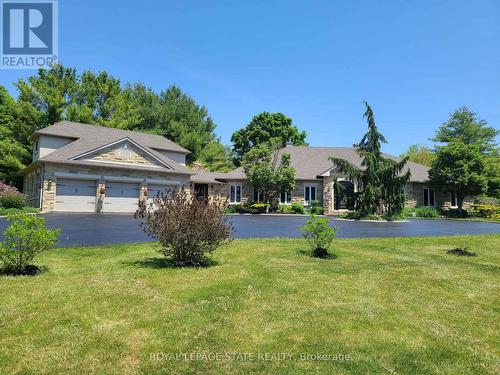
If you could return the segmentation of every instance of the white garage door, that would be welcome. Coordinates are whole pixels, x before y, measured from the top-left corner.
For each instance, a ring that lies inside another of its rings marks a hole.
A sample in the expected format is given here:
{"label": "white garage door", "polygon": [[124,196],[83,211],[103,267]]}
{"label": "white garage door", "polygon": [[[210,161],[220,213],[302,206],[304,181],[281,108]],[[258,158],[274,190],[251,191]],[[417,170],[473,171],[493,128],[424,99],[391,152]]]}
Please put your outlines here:
{"label": "white garage door", "polygon": [[103,212],[134,212],[138,209],[139,193],[139,184],[136,183],[113,182],[109,181],[105,183],[105,195]]}
{"label": "white garage door", "polygon": [[91,212],[95,212],[96,190],[96,181],[88,180],[68,179],[58,178],[56,188],[56,196],[55,211]]}
{"label": "white garage door", "polygon": [[148,202],[150,202],[154,200],[158,195],[158,194],[163,195],[167,194],[168,192],[172,192],[175,187],[170,185],[162,185],[148,184]]}

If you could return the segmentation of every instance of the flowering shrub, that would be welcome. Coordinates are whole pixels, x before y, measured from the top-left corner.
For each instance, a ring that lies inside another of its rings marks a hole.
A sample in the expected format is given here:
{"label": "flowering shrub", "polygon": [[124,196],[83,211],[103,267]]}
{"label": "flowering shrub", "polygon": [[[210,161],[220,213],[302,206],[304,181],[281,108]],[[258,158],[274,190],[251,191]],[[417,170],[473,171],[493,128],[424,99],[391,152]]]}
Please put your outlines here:
{"label": "flowering shrub", "polygon": [[0,183],[0,207],[8,209],[11,208],[23,208],[25,205],[25,198],[23,194],[18,191],[15,187],[2,183]]}

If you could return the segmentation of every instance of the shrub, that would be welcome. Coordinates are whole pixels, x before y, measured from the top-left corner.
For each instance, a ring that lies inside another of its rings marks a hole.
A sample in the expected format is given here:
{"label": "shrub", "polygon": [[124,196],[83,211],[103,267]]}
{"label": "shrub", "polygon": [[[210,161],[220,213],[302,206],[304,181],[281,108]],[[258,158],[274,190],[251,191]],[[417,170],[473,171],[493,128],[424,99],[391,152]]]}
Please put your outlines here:
{"label": "shrub", "polygon": [[7,208],[5,209],[14,208],[19,209],[24,207],[25,205],[25,196],[18,192],[5,192],[0,195],[0,207]]}
{"label": "shrub", "polygon": [[310,214],[317,215],[324,215],[324,208],[320,206],[312,206],[310,209]]}
{"label": "shrub", "polygon": [[291,209],[294,213],[299,214],[304,214],[304,206],[299,203],[296,202],[291,204]]}
{"label": "shrub", "polygon": [[135,216],[140,220],[141,226],[146,234],[160,242],[158,251],[176,266],[196,266],[207,265],[209,261],[208,255],[214,252],[218,247],[231,241],[233,229],[224,212],[227,205],[227,200],[216,198],[201,200],[190,195],[183,189],[173,191],[170,195],[155,198],[151,203],[137,211]]}
{"label": "shrub", "polygon": [[336,235],[337,227],[330,227],[328,218],[318,218],[314,215],[310,215],[310,219],[306,223],[301,229],[303,236],[309,244],[312,250],[314,256],[320,257],[324,257],[328,256],[328,250],[332,242]]}
{"label": "shrub", "polygon": [[483,218],[500,219],[500,205],[484,204],[474,204],[473,207],[473,211],[470,213],[474,216]]}
{"label": "shrub", "polygon": [[282,213],[293,213],[291,205],[283,204],[282,204],[278,206],[278,211]]}
{"label": "shrub", "polygon": [[439,212],[436,208],[432,207],[427,207],[421,206],[423,207],[416,207],[415,210],[415,216],[425,218],[436,218],[439,216]]}
{"label": "shrub", "polygon": [[16,187],[0,182],[0,195],[4,194],[5,193],[19,193],[18,189]]}
{"label": "shrub", "polygon": [[262,213],[263,212],[267,212],[270,206],[269,204],[261,202],[255,202],[257,203],[253,203],[250,207],[254,212],[258,212]]}
{"label": "shrub", "polygon": [[321,207],[321,205],[320,201],[316,200],[311,201],[311,205],[310,203],[311,208]]}
{"label": "shrub", "polygon": [[0,245],[0,261],[5,271],[17,274],[21,274],[26,273],[35,257],[40,253],[56,243],[60,230],[50,230],[46,228],[44,218],[39,216],[22,214],[11,215],[7,218],[11,223],[3,234],[4,240]]}
{"label": "shrub", "polygon": [[500,199],[499,199],[495,197],[490,197],[485,195],[482,195],[475,197],[474,202],[475,204],[480,205],[496,205],[500,206]]}

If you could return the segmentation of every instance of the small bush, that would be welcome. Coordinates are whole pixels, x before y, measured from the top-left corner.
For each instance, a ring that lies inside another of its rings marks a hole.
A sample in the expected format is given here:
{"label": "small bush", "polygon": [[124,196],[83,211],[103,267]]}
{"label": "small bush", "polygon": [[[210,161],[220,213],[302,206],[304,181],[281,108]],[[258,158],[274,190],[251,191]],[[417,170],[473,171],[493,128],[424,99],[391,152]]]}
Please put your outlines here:
{"label": "small bush", "polygon": [[486,204],[473,204],[473,209],[471,213],[472,216],[484,218],[499,219],[500,219],[500,205]]}
{"label": "small bush", "polygon": [[270,206],[269,204],[261,202],[255,202],[257,203],[253,203],[250,207],[254,212],[263,213],[263,212],[267,212]]}
{"label": "small bush", "polygon": [[183,188],[175,191],[168,195],[156,198],[148,205],[139,209],[135,216],[140,220],[140,224],[146,234],[158,241],[160,245],[159,252],[176,266],[201,266],[209,264],[209,255],[222,245],[229,243],[232,239],[233,228],[224,213],[227,204],[227,200],[216,198],[201,200],[189,195]]}
{"label": "small bush", "polygon": [[292,211],[297,214],[304,214],[305,210],[304,211],[304,206],[299,203],[295,202],[296,203],[292,203],[291,208]]}
{"label": "small bush", "polygon": [[321,207],[321,205],[320,201],[316,200],[311,201],[311,205],[310,203],[311,208]]}
{"label": "small bush", "polygon": [[18,192],[3,192],[0,196],[0,207],[7,208],[5,209],[14,208],[19,209],[24,207],[25,205],[25,199],[24,195]]}
{"label": "small bush", "polygon": [[435,218],[439,217],[439,212],[436,208],[432,207],[419,206],[417,207],[405,207],[402,212],[402,217],[414,217],[431,218]]}
{"label": "small bush", "polygon": [[328,218],[318,218],[312,214],[304,227],[301,228],[302,235],[310,245],[313,255],[317,257],[325,257],[329,256],[328,251],[332,242],[336,235],[337,227],[330,227]]}
{"label": "small bush", "polygon": [[283,204],[282,204],[278,206],[278,211],[282,213],[293,213],[291,205]]}
{"label": "small bush", "polygon": [[16,274],[22,274],[27,272],[33,266],[31,263],[38,254],[56,243],[60,230],[50,230],[46,228],[44,218],[39,216],[22,214],[11,215],[7,218],[11,223],[3,234],[4,240],[0,245],[0,262],[4,271]]}
{"label": "small bush", "polygon": [[324,211],[325,211],[323,207],[319,206],[312,206],[310,209],[310,214],[317,215],[324,215]]}
{"label": "small bush", "polygon": [[475,197],[474,202],[477,205],[489,205],[500,206],[500,199],[495,197],[490,197],[485,195],[482,195]]}

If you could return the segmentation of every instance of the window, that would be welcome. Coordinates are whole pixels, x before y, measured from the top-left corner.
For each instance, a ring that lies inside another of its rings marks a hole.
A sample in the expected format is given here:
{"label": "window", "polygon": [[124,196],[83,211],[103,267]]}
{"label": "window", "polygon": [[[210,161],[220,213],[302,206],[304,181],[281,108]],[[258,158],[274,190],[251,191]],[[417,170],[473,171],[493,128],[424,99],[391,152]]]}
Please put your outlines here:
{"label": "window", "polygon": [[435,199],[434,190],[430,189],[424,189],[424,206],[435,206]]}
{"label": "window", "polygon": [[291,203],[291,191],[282,191],[280,197],[280,203],[283,204],[287,204]]}
{"label": "window", "polygon": [[255,202],[263,202],[264,200],[264,196],[263,192],[256,189],[254,189],[254,193],[253,200]]}
{"label": "window", "polygon": [[316,200],[316,186],[305,186],[304,189],[304,201],[306,205],[312,204],[310,203],[315,200]]}
{"label": "window", "polygon": [[234,204],[241,203],[241,185],[231,185],[230,188],[230,203]]}
{"label": "window", "polygon": [[454,208],[457,207],[458,207],[458,203],[457,194],[455,193],[450,193],[450,206]]}

